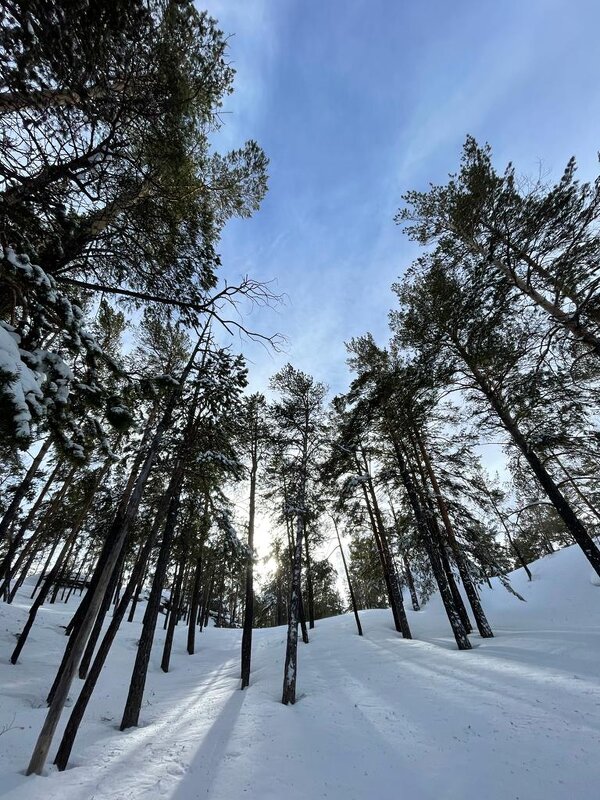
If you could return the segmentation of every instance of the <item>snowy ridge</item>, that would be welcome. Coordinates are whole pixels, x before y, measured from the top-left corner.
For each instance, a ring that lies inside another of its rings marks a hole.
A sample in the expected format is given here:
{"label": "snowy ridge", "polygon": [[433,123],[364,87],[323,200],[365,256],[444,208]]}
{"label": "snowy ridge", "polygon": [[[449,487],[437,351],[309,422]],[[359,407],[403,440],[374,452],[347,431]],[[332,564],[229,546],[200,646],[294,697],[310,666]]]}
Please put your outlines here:
{"label": "snowy ridge", "polygon": [[425,800],[596,798],[600,781],[600,614],[600,592],[580,551],[573,546],[533,564],[531,584],[520,569],[511,576],[514,588],[528,600],[524,604],[493,581],[494,589],[482,587],[482,600],[497,637],[488,641],[472,635],[473,651],[458,652],[437,596],[420,612],[408,612],[415,640],[406,642],[394,631],[389,610],[363,611],[364,638],[357,637],[351,615],[319,621],[308,646],[299,645],[298,704],[289,708],[280,704],[285,628],[255,630],[251,687],[239,691],[239,630],[210,629],[198,636],[198,654],[186,656],[184,628],[177,629],[170,674],[159,671],[163,630],[157,632],[139,728],[121,734],[118,730],[144,608],[138,608],[134,624],[123,624],[75,744],[70,769],[60,774],[50,765],[47,777],[25,777],[22,773],[45,714],[44,700],[65,642],[60,626],[73,611],[61,604],[44,607],[16,668],[7,661],[28,606],[27,592],[20,592],[13,606],[1,605],[0,726],[14,726],[0,736],[0,794],[11,800],[66,800],[134,798],[292,800],[319,798],[362,800],[367,798]]}

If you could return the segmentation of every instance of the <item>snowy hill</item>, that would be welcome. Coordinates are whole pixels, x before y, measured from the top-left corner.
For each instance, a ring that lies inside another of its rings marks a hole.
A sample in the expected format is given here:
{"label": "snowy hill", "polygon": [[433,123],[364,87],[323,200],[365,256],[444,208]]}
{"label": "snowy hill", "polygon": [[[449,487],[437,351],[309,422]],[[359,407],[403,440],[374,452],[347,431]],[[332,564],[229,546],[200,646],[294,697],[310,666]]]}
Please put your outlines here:
{"label": "snowy hill", "polygon": [[94,696],[74,748],[70,769],[61,774],[50,766],[47,777],[25,777],[22,773],[45,715],[44,700],[66,641],[60,626],[68,620],[73,608],[58,604],[43,609],[16,668],[7,661],[28,607],[27,593],[21,593],[12,607],[0,603],[0,727],[13,725],[0,736],[0,794],[11,800],[74,800],[132,798],[292,800],[432,799],[547,800],[597,797],[600,778],[600,591],[581,552],[573,547],[534,563],[532,583],[520,570],[512,575],[512,585],[528,602],[521,602],[494,581],[494,589],[482,588],[482,600],[497,637],[488,641],[472,635],[473,650],[458,653],[437,596],[420,613],[408,612],[415,640],[405,641],[393,629],[389,610],[362,612],[364,638],[357,637],[352,615],[319,621],[308,646],[299,645],[298,703],[291,708],[280,705],[285,628],[256,631],[250,690],[238,691],[240,630],[209,629],[199,636],[197,655],[186,656],[184,629],[178,630],[169,675],[159,671],[160,645],[155,646],[139,728],[121,734],[117,729],[125,698],[140,625],[124,623]]}

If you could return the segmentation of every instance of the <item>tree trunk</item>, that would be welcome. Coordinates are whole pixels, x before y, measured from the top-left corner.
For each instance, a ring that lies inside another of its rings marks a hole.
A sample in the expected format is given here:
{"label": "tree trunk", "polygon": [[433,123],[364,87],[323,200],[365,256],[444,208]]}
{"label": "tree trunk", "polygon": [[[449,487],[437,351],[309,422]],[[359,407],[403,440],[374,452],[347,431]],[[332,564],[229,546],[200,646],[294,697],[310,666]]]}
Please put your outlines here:
{"label": "tree trunk", "polygon": [[486,397],[515,444],[524,456],[555,509],[564,522],[567,528],[597,574],[600,576],[600,551],[590,535],[565,498],[544,466],[541,460],[531,447],[518,427],[516,422],[497,394],[493,391],[485,376],[472,362],[464,348],[455,341],[457,349],[473,375],[482,392]]}
{"label": "tree trunk", "polygon": [[407,466],[403,452],[395,436],[390,433],[390,437],[398,463],[402,481],[407,493],[424,546],[427,551],[432,568],[440,593],[457,645],[460,650],[470,649],[471,645],[455,605],[450,591],[439,555],[432,540],[426,518],[420,503],[418,494]]}
{"label": "tree trunk", "polygon": [[[19,570],[27,557],[35,548],[42,539],[48,524],[56,514],[67,491],[71,487],[72,480],[77,468],[73,466],[65,478],[61,487],[54,495],[46,512],[33,533],[22,549],[12,569],[7,570],[5,574],[5,584],[8,585],[11,579]],[[13,600],[17,590],[23,582],[34,559],[30,559],[21,573],[19,578],[15,583],[12,590],[9,595],[9,603]]]}
{"label": "tree trunk", "polygon": [[190,603],[190,609],[188,626],[187,645],[187,651],[189,655],[193,655],[195,651],[195,637],[196,627],[198,623],[200,592],[200,584],[202,572],[202,558],[200,554],[196,560],[193,585]]}
{"label": "tree trunk", "polygon": [[296,696],[298,626],[299,608],[301,588],[301,571],[302,551],[304,536],[304,514],[302,510],[298,514],[296,522],[296,539],[293,558],[290,605],[284,673],[282,704],[295,704]]}
{"label": "tree trunk", "polygon": [[306,526],[304,539],[305,553],[305,561],[306,581],[308,600],[309,622],[309,628],[314,629],[315,625],[314,604],[314,600],[312,576],[311,564],[309,551],[308,538],[308,526]]}
{"label": "tree trunk", "polygon": [[171,599],[171,610],[167,632],[165,639],[161,664],[162,672],[169,673],[170,658],[174,636],[175,628],[178,622],[179,614],[179,608],[181,597],[181,590],[183,581],[185,556],[182,556],[179,565],[178,573],[175,581],[174,590]]}
{"label": "tree trunk", "polygon": [[69,718],[54,762],[60,771],[65,769],[80,724],[117,632],[124,617],[135,587],[143,574],[155,542],[159,527],[154,525],[151,534],[144,545],[140,557],[134,567],[126,588],[102,640],[83,686]]}
{"label": "tree trunk", "polygon": [[107,613],[110,607],[112,598],[118,583],[125,557],[125,549],[123,546],[114,567],[88,639],[79,666],[78,674],[80,679],[84,680],[86,678],[88,669]]}
{"label": "tree trunk", "polygon": [[407,583],[411,597],[412,606],[414,611],[420,611],[420,606],[415,587],[414,580],[408,559],[406,554],[402,554],[402,557],[405,570],[405,574]]}
{"label": "tree trunk", "polygon": [[253,564],[254,560],[254,537],[255,515],[256,485],[258,462],[258,434],[257,425],[254,423],[252,432],[251,455],[250,488],[248,528],[248,558],[245,573],[245,600],[241,654],[241,690],[250,684],[252,639],[254,617]]}
{"label": "tree trunk", "polygon": [[493,633],[481,604],[475,587],[469,572],[468,566],[464,557],[456,536],[449,514],[447,505],[441,490],[430,458],[419,431],[415,427],[414,432],[416,442],[419,450],[436,499],[458,570],[474,616],[478,630],[482,638],[493,638]]}
{"label": "tree trunk", "polygon": [[49,436],[42,445],[16,490],[13,497],[0,521],[0,541],[4,539],[12,522],[16,519],[21,503],[34,480],[38,469],[49,450],[51,443]]}
{"label": "tree trunk", "polygon": [[361,454],[363,461],[362,468],[357,457],[355,462],[361,476],[367,480],[362,483],[363,491],[381,563],[395,624],[396,630],[402,633],[403,637],[410,639],[412,636],[405,611],[397,574],[389,546],[382,517],[376,497],[365,454],[361,448]]}
{"label": "tree trunk", "polygon": [[144,692],[147,671],[160,605],[161,597],[179,510],[182,474],[175,474],[172,479],[169,493],[171,497],[151,591],[146,611],[127,698],[120,727],[121,732],[129,727],[137,726]]}
{"label": "tree trunk", "polygon": [[[28,513],[26,518],[20,526],[18,531],[11,541],[7,552],[0,565],[0,580],[4,579],[6,575],[11,573],[11,564],[12,560],[37,513],[46,495],[57,476],[62,463],[58,460],[55,466],[46,480],[34,503]],[[4,589],[0,589],[0,594],[3,590]]]}
{"label": "tree trunk", "polygon": [[337,524],[334,518],[332,518],[338,542],[338,544],[342,559],[349,590],[351,601],[353,611],[357,627],[358,636],[363,636],[362,628],[358,612],[358,609],[354,592],[345,556],[340,537]]}

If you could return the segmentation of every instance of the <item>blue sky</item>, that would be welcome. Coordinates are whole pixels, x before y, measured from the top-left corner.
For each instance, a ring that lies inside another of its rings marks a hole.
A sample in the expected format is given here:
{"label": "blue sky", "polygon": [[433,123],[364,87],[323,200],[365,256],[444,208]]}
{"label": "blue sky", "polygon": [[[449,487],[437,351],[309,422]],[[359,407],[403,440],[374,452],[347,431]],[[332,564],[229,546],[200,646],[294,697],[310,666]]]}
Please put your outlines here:
{"label": "blue sky", "polygon": [[370,330],[383,345],[387,339],[387,313],[395,300],[389,289],[417,252],[392,221],[404,191],[440,181],[457,166],[466,133],[491,144],[499,167],[512,159],[520,173],[557,175],[572,154],[578,157],[581,177],[595,177],[599,145],[600,91],[598,49],[600,2],[589,0],[259,0],[212,0],[204,4],[230,38],[230,58],[237,71],[235,94],[226,99],[218,145],[222,150],[256,138],[270,158],[270,189],[261,209],[251,220],[235,220],[227,225],[221,245],[224,277],[234,282],[243,273],[262,280],[276,279],[275,290],[288,296],[284,307],[253,312],[247,322],[264,333],[282,332],[289,339],[284,353],[272,355],[255,345],[243,345],[251,367],[251,389],[265,389],[270,375],[288,361],[328,384],[335,393],[347,386],[344,341]]}

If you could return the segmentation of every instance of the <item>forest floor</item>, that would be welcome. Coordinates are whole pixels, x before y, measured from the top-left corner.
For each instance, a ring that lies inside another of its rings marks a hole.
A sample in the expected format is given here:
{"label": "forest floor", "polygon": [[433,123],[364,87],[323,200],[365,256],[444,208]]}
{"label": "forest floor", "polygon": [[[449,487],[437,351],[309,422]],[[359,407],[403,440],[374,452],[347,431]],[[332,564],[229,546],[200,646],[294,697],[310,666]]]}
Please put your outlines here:
{"label": "forest floor", "polygon": [[528,602],[521,602],[495,581],[481,596],[497,637],[488,640],[472,635],[473,650],[457,652],[437,596],[420,613],[408,612],[414,639],[408,642],[393,630],[388,609],[361,613],[365,636],[357,637],[352,615],[318,621],[309,645],[299,645],[298,701],[294,707],[280,705],[285,628],[255,630],[251,687],[238,690],[240,631],[210,628],[198,636],[197,655],[185,654],[185,629],[178,628],[169,675],[160,672],[162,629],[154,647],[139,728],[118,732],[143,611],[139,606],[135,623],[124,623],[92,700],[74,748],[69,769],[59,774],[49,761],[46,777],[25,777],[23,772],[45,715],[44,700],[66,641],[62,630],[74,607],[57,604],[43,608],[17,666],[7,661],[28,608],[27,592],[21,592],[13,605],[0,604],[0,732],[0,788],[0,796],[13,800],[101,800],[167,798],[174,800],[311,800],[322,797],[332,800],[471,800],[563,800],[597,798],[600,778],[600,587],[581,553],[574,546],[534,563],[531,584],[520,570],[512,574],[512,585]]}

